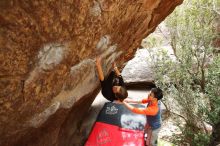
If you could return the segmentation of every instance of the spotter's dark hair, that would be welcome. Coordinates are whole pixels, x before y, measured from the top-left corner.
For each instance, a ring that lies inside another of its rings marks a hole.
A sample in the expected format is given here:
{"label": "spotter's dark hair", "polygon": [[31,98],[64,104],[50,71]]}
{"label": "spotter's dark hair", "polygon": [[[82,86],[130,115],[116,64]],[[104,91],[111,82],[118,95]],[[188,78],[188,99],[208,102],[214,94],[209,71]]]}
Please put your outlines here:
{"label": "spotter's dark hair", "polygon": [[159,88],[153,88],[152,87],[151,92],[154,93],[156,99],[157,98],[159,100],[163,98],[163,91]]}

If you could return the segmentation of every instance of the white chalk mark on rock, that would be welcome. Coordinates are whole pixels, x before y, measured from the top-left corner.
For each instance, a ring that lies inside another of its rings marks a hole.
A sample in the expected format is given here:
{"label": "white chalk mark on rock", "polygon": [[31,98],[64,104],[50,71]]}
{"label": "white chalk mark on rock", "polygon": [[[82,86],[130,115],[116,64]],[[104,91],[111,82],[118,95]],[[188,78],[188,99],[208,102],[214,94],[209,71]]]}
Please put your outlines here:
{"label": "white chalk mark on rock", "polygon": [[35,117],[33,118],[29,121],[28,120],[28,125],[31,127],[37,128],[39,127],[52,115],[59,109],[60,103],[58,102],[54,102],[53,104],[46,109],[41,113],[37,115],[33,116]]}
{"label": "white chalk mark on rock", "polygon": [[108,45],[112,42],[110,40],[110,36],[108,35],[104,35],[106,36],[101,37],[99,41],[96,46],[97,51],[101,52],[105,51],[108,47]]}
{"label": "white chalk mark on rock", "polygon": [[63,44],[47,44],[39,51],[38,56],[39,61],[37,63],[35,68],[31,71],[29,76],[27,80],[26,78],[25,85],[25,89],[29,87],[30,84],[36,80],[37,80],[39,74],[40,74],[44,71],[52,70],[55,66],[56,66],[64,59],[66,54],[67,54],[67,46]]}
{"label": "white chalk mark on rock", "polygon": [[61,91],[54,99],[54,101],[58,101],[61,103],[61,107],[64,108],[71,108],[75,102],[76,102],[82,97],[88,94],[93,92],[98,85],[98,80],[96,77],[95,64],[94,60],[90,59],[87,59],[76,65],[71,68],[71,72],[72,80],[76,79],[77,81],[78,79],[78,83],[72,85],[71,89]]}
{"label": "white chalk mark on rock", "polygon": [[93,1],[94,4],[93,7],[90,8],[90,13],[91,15],[96,17],[101,16],[101,9],[100,5],[97,1]]}
{"label": "white chalk mark on rock", "polygon": [[66,49],[64,45],[60,44],[48,44],[44,46],[40,51],[38,55],[39,61],[39,65],[40,69],[46,70],[50,70],[57,65],[62,61],[66,52],[65,51]]}

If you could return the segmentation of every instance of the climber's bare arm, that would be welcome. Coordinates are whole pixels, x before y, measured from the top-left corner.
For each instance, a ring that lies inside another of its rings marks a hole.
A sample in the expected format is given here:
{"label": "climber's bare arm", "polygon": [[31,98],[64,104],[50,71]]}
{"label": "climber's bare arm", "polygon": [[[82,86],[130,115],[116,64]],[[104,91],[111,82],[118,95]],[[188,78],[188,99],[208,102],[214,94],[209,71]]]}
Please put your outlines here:
{"label": "climber's bare arm", "polygon": [[101,57],[97,57],[96,60],[96,66],[98,73],[98,74],[100,81],[103,81],[104,80],[104,76],[101,64]]}
{"label": "climber's bare arm", "polygon": [[115,62],[114,61],[113,66],[114,70],[117,76],[121,75],[121,74],[117,67]]}

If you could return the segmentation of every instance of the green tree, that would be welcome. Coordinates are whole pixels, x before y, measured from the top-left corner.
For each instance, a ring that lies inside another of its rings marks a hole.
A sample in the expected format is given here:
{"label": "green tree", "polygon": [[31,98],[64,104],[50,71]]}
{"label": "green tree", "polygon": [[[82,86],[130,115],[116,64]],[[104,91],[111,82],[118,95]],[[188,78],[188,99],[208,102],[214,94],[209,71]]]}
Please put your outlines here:
{"label": "green tree", "polygon": [[210,100],[210,110],[206,110],[207,119],[213,126],[213,133],[211,139],[210,146],[217,145],[217,140],[219,143],[220,139],[220,55],[216,57],[215,57],[211,65],[209,66],[208,71],[207,80],[210,82],[207,82],[206,87],[206,91],[207,95]]}
{"label": "green tree", "polygon": [[[216,10],[217,0],[185,0],[183,4],[174,11],[165,21],[170,33],[170,41],[176,60],[168,60],[166,53],[158,54],[160,56],[155,63],[156,80],[156,84],[164,90],[165,94],[174,99],[180,110],[176,114],[184,118],[185,126],[181,128],[183,135],[179,142],[182,143],[187,143],[193,146],[207,146],[209,142],[209,134],[204,122],[205,121],[211,124],[214,128],[219,127],[219,131],[210,137],[214,142],[216,135],[219,136],[220,128],[220,88],[220,59],[219,55],[214,53],[215,48],[211,45],[217,35],[214,29],[214,24],[216,19],[219,15]],[[170,100],[166,99],[164,102],[169,104]]]}

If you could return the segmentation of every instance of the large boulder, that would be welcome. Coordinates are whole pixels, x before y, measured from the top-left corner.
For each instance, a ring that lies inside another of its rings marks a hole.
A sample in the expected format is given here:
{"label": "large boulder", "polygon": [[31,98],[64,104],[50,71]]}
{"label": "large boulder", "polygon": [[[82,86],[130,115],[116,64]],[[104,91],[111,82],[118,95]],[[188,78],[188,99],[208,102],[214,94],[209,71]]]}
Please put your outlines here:
{"label": "large boulder", "polygon": [[154,48],[150,48],[146,49],[147,48],[138,49],[136,53],[134,58],[127,63],[122,72],[122,75],[125,83],[127,87],[132,87],[132,88],[136,87],[141,88],[151,86],[151,87],[155,86],[155,63],[160,60],[160,56],[162,53],[162,52],[166,53],[168,57],[167,60],[175,60],[175,57],[171,46],[169,45],[165,45],[167,46],[162,46]]}
{"label": "large boulder", "polygon": [[100,88],[95,68],[94,57],[101,54],[105,61],[105,74],[107,74],[113,60],[117,60],[118,65],[128,61],[131,58],[142,39],[155,30],[155,27],[169,15],[177,5],[181,4],[183,0],[128,0],[124,1],[118,0],[42,0],[35,1],[20,0],[1,0],[0,3],[0,103],[0,145],[4,146],[11,145],[34,145],[38,146],[45,145],[60,145],[64,146],[77,145],[74,138],[79,132],[81,122]]}
{"label": "large boulder", "polygon": [[153,86],[154,84],[154,74],[153,67],[150,60],[150,55],[148,51],[148,49],[138,49],[136,53],[134,58],[127,63],[122,72],[122,75],[125,83],[127,87],[136,87]]}

